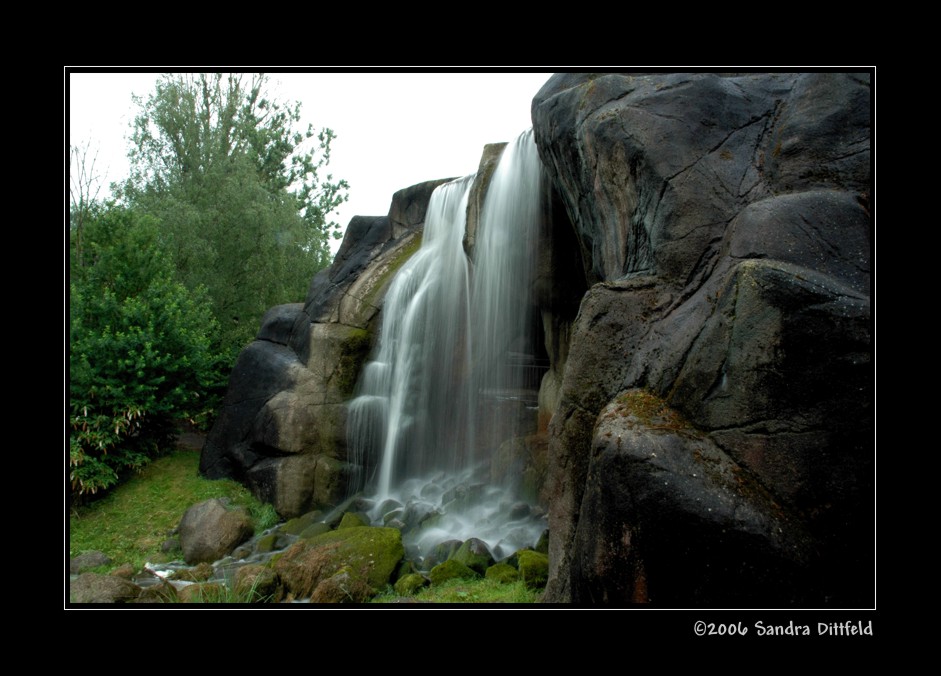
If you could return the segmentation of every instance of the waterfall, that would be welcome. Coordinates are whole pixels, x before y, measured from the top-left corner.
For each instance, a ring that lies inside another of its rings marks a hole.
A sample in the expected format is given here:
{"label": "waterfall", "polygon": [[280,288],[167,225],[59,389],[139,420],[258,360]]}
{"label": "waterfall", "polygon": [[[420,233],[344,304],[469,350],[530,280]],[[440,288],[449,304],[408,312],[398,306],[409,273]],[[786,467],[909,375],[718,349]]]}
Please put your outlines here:
{"label": "waterfall", "polygon": [[441,185],[431,194],[421,247],[395,276],[384,300],[381,330],[374,359],[365,366],[358,387],[358,396],[350,403],[348,425],[351,464],[362,469],[356,481],[375,497],[374,520],[388,520],[392,512],[412,535],[411,542],[421,551],[443,539],[477,537],[498,551],[534,545],[545,521],[517,507],[510,518],[513,497],[504,486],[489,485],[489,459],[503,441],[518,435],[518,419],[527,414],[535,420],[535,406],[526,404],[528,356],[532,351],[530,291],[540,211],[542,171],[531,130],[506,148],[491,180],[480,217],[473,265],[462,248],[468,199],[475,175]]}

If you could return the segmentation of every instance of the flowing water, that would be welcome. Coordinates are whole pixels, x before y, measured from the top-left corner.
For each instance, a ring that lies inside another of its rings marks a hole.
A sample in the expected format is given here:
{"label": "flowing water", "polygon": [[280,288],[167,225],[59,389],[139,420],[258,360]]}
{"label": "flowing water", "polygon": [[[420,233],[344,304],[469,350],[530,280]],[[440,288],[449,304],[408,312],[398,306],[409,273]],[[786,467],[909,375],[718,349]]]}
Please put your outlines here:
{"label": "flowing water", "polygon": [[542,172],[531,130],[506,148],[491,181],[481,213],[473,265],[463,250],[467,203],[474,175],[438,187],[429,201],[421,249],[397,272],[384,301],[381,331],[374,359],[365,366],[356,397],[349,406],[348,433],[352,463],[361,469],[353,482],[373,497],[372,520],[402,526],[406,545],[421,557],[442,540],[476,538],[486,541],[497,558],[534,543],[546,525],[541,511],[517,500],[510,481],[492,481],[490,459],[504,441],[526,432],[527,420],[535,421],[536,409],[529,364],[533,350],[532,310],[529,298],[542,197]]}

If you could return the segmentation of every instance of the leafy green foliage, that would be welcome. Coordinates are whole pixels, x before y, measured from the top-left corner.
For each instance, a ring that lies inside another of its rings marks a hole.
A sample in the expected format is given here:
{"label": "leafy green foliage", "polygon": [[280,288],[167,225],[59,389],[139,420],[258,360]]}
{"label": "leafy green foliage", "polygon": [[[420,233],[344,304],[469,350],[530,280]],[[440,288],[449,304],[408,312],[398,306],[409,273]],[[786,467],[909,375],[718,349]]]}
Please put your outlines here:
{"label": "leafy green foliage", "polygon": [[160,244],[154,221],[119,206],[98,206],[84,224],[84,265],[78,264],[74,245],[70,279],[70,476],[73,495],[93,494],[116,483],[123,471],[141,468],[171,438],[177,419],[199,417],[214,400],[206,396],[219,389],[218,372],[209,339],[214,324],[205,299],[175,281],[172,263]]}
{"label": "leafy green foliage", "polygon": [[264,312],[273,305],[302,300],[312,275],[330,262],[329,235],[338,236],[338,224],[328,221],[329,214],[346,199],[346,181],[334,181],[331,175],[320,177],[329,161],[333,131],[296,130],[301,118],[299,104],[289,105],[270,100],[266,93],[268,82],[264,74],[164,76],[150,97],[136,101],[141,109],[135,121],[130,155],[135,171],[123,192],[132,204],[158,219],[164,237],[169,245],[179,278],[190,290],[205,286],[221,333],[220,342],[230,358],[254,336]]}

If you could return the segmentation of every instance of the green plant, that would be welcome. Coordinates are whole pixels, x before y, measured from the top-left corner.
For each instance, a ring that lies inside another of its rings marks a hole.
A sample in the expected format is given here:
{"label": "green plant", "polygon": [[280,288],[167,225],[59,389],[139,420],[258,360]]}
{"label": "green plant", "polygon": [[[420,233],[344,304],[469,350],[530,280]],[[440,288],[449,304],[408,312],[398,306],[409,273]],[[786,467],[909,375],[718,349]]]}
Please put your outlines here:
{"label": "green plant", "polygon": [[156,222],[119,205],[99,205],[84,220],[84,263],[79,263],[74,248],[70,271],[69,454],[70,483],[74,498],[89,495],[114,485],[125,472],[139,469],[169,443],[178,420],[197,417],[212,406],[221,383],[214,353],[207,335],[214,325],[203,295],[191,292],[174,280],[172,265],[160,241]]}

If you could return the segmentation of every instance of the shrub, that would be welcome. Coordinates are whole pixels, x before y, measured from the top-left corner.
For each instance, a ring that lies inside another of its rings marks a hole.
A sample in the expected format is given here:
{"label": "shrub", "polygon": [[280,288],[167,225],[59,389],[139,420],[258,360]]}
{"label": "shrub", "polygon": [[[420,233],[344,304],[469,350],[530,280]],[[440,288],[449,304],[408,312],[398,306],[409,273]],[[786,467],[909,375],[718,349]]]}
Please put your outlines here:
{"label": "shrub", "polygon": [[160,243],[155,222],[114,205],[100,208],[83,226],[84,253],[80,266],[73,257],[70,272],[70,479],[73,496],[93,494],[116,483],[122,472],[140,467],[171,439],[177,420],[196,417],[204,413],[218,384],[209,338],[215,327],[205,299],[175,281],[171,259]]}

